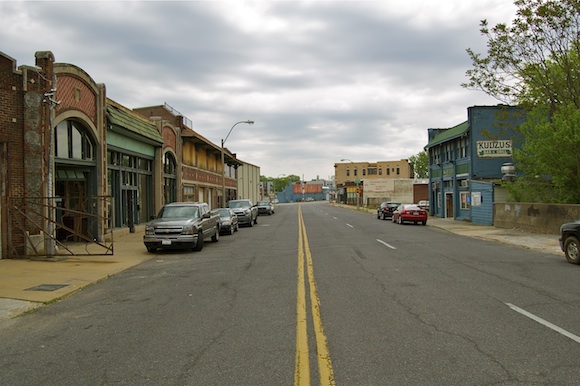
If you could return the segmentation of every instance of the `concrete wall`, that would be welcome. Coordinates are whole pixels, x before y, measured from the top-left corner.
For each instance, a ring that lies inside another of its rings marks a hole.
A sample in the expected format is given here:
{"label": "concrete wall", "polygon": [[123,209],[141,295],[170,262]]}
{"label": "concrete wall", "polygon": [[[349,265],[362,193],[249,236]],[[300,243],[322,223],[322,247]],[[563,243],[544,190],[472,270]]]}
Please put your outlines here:
{"label": "concrete wall", "polygon": [[519,228],[537,233],[552,234],[558,234],[560,226],[564,223],[580,219],[580,205],[541,204],[533,203],[506,203],[496,202],[494,205],[494,226],[502,228]]}
{"label": "concrete wall", "polygon": [[363,182],[363,198],[362,202],[364,206],[371,207],[378,207],[382,201],[388,201],[406,203],[413,203],[414,189],[413,179],[365,179]]}

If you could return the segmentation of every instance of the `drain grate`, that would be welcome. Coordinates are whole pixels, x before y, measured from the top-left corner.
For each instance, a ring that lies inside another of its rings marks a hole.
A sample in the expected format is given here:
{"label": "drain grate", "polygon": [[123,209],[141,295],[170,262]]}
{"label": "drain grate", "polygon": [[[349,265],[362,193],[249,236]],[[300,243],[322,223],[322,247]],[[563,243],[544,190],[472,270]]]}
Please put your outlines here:
{"label": "drain grate", "polygon": [[26,291],[46,291],[48,292],[57,290],[67,286],[69,286],[65,284],[42,284],[37,286],[26,289]]}

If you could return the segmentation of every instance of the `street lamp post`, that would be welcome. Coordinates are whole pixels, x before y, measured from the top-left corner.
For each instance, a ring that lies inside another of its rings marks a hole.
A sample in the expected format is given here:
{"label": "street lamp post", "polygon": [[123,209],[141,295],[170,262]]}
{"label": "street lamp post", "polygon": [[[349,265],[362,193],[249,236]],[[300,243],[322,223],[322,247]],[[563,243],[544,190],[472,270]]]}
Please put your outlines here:
{"label": "street lamp post", "polygon": [[241,123],[245,123],[250,125],[254,124],[254,121],[248,120],[244,121],[241,121],[237,122],[232,126],[227,135],[225,138],[221,140],[221,151],[222,173],[222,208],[225,208],[226,206],[225,173],[225,160],[224,145],[235,126]]}
{"label": "street lamp post", "polygon": [[[360,205],[359,203],[360,195],[359,180],[357,179],[355,179],[356,187],[356,207],[358,211]],[[354,163],[354,162],[349,159],[341,159],[341,162],[348,161],[352,163],[356,171],[356,166]]]}

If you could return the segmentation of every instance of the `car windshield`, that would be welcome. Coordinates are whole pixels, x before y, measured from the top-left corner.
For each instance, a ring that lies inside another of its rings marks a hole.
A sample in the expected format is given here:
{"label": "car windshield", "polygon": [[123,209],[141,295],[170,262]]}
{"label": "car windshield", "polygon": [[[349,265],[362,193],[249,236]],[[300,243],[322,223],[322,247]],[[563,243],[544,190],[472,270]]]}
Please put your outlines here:
{"label": "car windshield", "polygon": [[220,217],[230,217],[231,215],[231,213],[229,209],[222,209],[224,208],[218,210],[218,212]]}
{"label": "car windshield", "polygon": [[264,201],[261,201],[256,205],[261,206],[265,206],[269,205],[269,203]]}
{"label": "car windshield", "polygon": [[419,206],[412,204],[414,205],[404,205],[404,209],[407,210],[420,210],[422,209],[418,207]]}
{"label": "car windshield", "polygon": [[245,201],[230,201],[228,205],[231,208],[245,208],[250,206],[249,202]]}
{"label": "car windshield", "polygon": [[194,218],[198,217],[198,208],[195,206],[167,206],[162,209],[159,214],[158,218]]}

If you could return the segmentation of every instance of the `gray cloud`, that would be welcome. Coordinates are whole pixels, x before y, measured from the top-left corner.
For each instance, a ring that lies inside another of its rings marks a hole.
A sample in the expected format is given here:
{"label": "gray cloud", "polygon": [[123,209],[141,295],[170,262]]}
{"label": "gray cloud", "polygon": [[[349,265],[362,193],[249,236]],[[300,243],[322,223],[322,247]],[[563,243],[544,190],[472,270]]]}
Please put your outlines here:
{"label": "gray cloud", "polygon": [[499,103],[482,94],[460,88],[470,64],[465,49],[470,47],[483,52],[486,43],[479,35],[479,19],[488,19],[492,22],[510,22],[515,9],[503,0],[484,0],[474,3],[461,0],[400,2],[384,1],[282,1],[228,2],[224,1],[36,2],[0,2],[1,39],[4,53],[18,60],[18,64],[31,64],[36,51],[51,50],[59,62],[71,63],[82,68],[98,82],[106,85],[109,97],[130,108],[167,103],[191,119],[195,130],[218,145],[235,122],[252,118],[254,126],[238,125],[227,142],[227,147],[241,159],[261,167],[262,174],[275,177],[281,174],[297,174],[309,179],[317,177],[327,178],[334,173],[333,165],[343,157],[358,161],[398,160],[416,154],[426,145],[428,127],[451,127],[465,120],[467,106]]}

